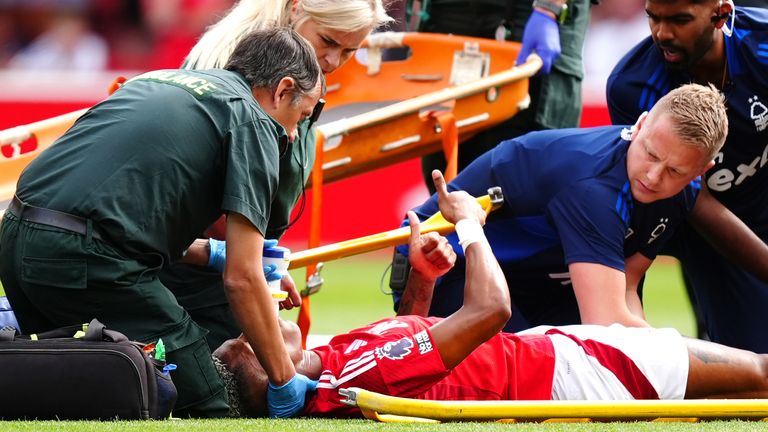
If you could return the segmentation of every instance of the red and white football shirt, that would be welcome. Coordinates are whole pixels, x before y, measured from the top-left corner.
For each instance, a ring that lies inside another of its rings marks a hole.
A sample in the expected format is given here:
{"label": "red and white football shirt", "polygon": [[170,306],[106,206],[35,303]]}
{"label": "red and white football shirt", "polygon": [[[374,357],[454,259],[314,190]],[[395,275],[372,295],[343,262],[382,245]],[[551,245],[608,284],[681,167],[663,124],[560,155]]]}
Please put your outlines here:
{"label": "red and white football shirt", "polygon": [[[551,400],[555,358],[552,344],[546,335],[519,336],[512,334],[498,334],[479,347],[452,371],[446,369],[432,339],[428,328],[442,318],[411,316],[403,316],[383,320],[335,337],[326,345],[313,350],[320,356],[323,369],[316,392],[310,398],[305,411],[306,415],[360,416],[359,409],[340,403],[339,388],[356,387],[392,396],[440,400]],[[522,368],[517,365],[529,365]]]}

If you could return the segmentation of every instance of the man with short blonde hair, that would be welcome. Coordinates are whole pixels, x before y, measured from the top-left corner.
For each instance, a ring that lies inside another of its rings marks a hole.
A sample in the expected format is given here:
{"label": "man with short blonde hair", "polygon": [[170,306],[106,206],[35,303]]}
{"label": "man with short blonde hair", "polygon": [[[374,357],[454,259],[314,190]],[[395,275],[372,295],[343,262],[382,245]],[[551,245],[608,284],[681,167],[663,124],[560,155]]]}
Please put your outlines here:
{"label": "man with short blonde hair", "polygon": [[[463,190],[475,196],[484,194],[488,187],[501,186],[505,197],[504,207],[488,216],[485,232],[507,279],[513,303],[521,313],[504,328],[513,332],[537,325],[595,324],[608,325],[617,323],[630,327],[648,327],[638,291],[639,284],[656,255],[678,225],[699,208],[718,204],[700,192],[699,176],[713,165],[713,156],[722,144],[727,128],[723,98],[718,89],[690,83],[668,94],[648,113],[641,115],[632,127],[610,126],[586,129],[569,129],[535,132],[503,142],[471,164],[449,184],[449,188]],[[462,307],[465,280],[464,256],[455,236],[450,235],[451,241],[458,256],[456,267],[436,280],[437,286],[429,314],[436,316],[447,316]],[[422,220],[438,210],[436,195],[414,210]],[[396,291],[394,296],[398,313],[408,313],[408,306]],[[759,242],[747,232],[742,244]],[[407,248],[399,247],[400,253],[407,253]]]}
{"label": "man with short blonde hair", "polygon": [[[625,124],[649,109],[673,89],[691,82],[714,85],[725,94],[729,129],[727,141],[716,158],[716,164],[704,177],[707,192],[731,211],[768,245],[768,170],[766,158],[768,151],[768,55],[765,48],[768,44],[768,9],[736,5],[730,0],[645,0],[650,33],[619,61],[608,79],[606,94],[611,119],[614,124]],[[708,243],[713,235],[723,235],[724,223],[717,220],[717,214],[709,210],[691,218],[691,223],[684,224],[664,252],[680,260],[685,280],[693,299],[700,333],[719,343],[768,354],[768,341],[764,329],[768,327],[768,281],[740,267],[753,260],[749,256],[734,259]],[[726,251],[728,255],[740,252],[734,249]],[[695,110],[700,107],[693,105],[685,108]]]}
{"label": "man with short blonde hair", "polygon": [[682,139],[690,144],[703,150],[708,160],[712,160],[720,150],[725,142],[728,130],[728,118],[725,107],[725,97],[712,84],[708,86],[702,86],[686,85],[673,90],[655,105],[660,108],[657,115],[668,115],[672,120],[676,134]]}

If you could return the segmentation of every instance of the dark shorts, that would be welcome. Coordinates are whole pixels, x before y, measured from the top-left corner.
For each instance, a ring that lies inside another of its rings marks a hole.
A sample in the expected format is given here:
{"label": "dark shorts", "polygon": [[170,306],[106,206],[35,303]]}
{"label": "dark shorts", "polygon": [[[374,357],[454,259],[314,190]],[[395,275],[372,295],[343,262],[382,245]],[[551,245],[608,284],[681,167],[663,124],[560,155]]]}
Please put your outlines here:
{"label": "dark shorts", "polygon": [[226,297],[221,273],[210,268],[184,264],[173,264],[168,268],[161,271],[159,275],[162,282],[174,295],[179,304],[187,311],[196,323],[208,331],[206,338],[209,347],[212,352],[227,340],[238,337],[242,331],[236,320]]}

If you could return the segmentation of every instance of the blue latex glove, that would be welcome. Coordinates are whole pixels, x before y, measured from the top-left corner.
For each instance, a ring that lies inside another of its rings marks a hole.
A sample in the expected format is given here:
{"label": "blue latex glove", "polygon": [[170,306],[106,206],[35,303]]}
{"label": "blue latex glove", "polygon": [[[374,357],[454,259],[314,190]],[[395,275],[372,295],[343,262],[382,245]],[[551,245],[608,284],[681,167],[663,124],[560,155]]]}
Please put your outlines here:
{"label": "blue latex glove", "polygon": [[[223,273],[226,262],[226,241],[217,240],[209,237],[209,255],[208,266],[213,268]],[[277,267],[270,265],[263,268],[268,281],[281,279],[283,275],[273,274]],[[268,248],[276,246],[278,244],[278,240],[274,239],[264,239],[264,248]],[[270,273],[272,278],[270,280]]]}
{"label": "blue latex glove", "polygon": [[226,241],[217,240],[212,238],[208,238],[209,246],[209,255],[208,266],[213,268],[220,272],[224,271],[226,260]]}
{"label": "blue latex glove", "polygon": [[516,64],[520,64],[524,63],[533,50],[541,57],[543,64],[540,72],[546,74],[550,73],[553,62],[559,57],[561,50],[559,28],[557,21],[546,13],[534,9],[527,22],[524,31],[521,50],[517,59]]}
{"label": "blue latex glove", "polygon": [[[282,279],[283,275],[275,272],[278,266],[271,264],[263,267],[263,272],[264,270],[266,280],[269,282]],[[265,249],[275,247],[278,243],[278,239],[265,239],[263,248]]]}
{"label": "blue latex glove", "polygon": [[279,280],[283,279],[283,275],[275,272],[277,269],[277,265],[273,264],[270,264],[263,267],[264,273],[265,273],[265,277],[268,282]]}
{"label": "blue latex glove", "polygon": [[315,391],[319,381],[312,380],[301,374],[298,373],[285,384],[279,387],[274,386],[270,381],[268,386],[267,397],[269,417],[274,418],[285,418],[292,417],[300,413],[304,407],[306,393],[309,391]]}

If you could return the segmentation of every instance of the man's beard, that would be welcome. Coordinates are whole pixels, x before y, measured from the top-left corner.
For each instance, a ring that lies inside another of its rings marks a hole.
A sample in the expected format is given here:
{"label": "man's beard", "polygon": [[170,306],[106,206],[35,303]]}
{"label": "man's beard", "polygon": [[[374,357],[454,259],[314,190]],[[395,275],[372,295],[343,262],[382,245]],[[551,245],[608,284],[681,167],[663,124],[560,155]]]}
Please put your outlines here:
{"label": "man's beard", "polygon": [[[662,54],[667,68],[677,71],[689,71],[693,69],[711,49],[714,43],[714,38],[707,38],[703,36],[697,39],[691,51],[687,50],[672,43],[666,42],[656,42],[655,44]],[[680,61],[671,62],[666,60],[664,56],[664,49],[671,49],[681,57]]]}

